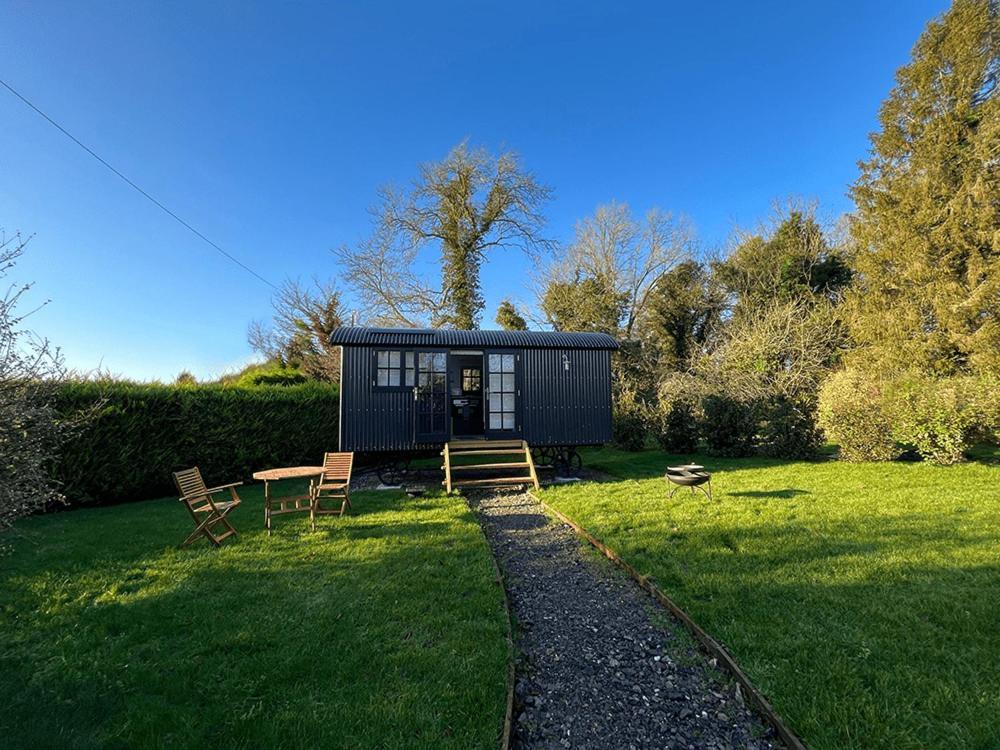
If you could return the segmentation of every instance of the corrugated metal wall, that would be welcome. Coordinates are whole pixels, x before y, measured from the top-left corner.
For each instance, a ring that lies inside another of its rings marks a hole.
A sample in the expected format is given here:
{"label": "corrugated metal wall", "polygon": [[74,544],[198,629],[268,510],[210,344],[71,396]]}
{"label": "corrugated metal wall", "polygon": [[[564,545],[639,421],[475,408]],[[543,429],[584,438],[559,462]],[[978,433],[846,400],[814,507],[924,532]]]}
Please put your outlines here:
{"label": "corrugated metal wall", "polygon": [[372,364],[373,350],[369,347],[343,347],[341,394],[341,451],[387,451],[408,450],[413,448],[413,395],[411,390],[389,391],[376,391],[372,384]]}
{"label": "corrugated metal wall", "polygon": [[[611,393],[610,352],[606,350],[575,350],[529,349],[522,351],[523,373],[522,405],[523,436],[532,446],[555,445],[569,446],[607,443],[611,441]],[[568,359],[569,369],[564,368],[564,356]]]}
{"label": "corrugated metal wall", "polygon": [[[561,349],[521,349],[521,415],[522,437],[534,446],[566,446],[601,444],[612,440],[610,351],[605,350]],[[372,385],[374,351],[372,347],[345,346],[342,350],[341,413],[341,451],[404,451],[413,449],[413,394],[409,389],[397,391],[376,391]],[[565,369],[563,356],[569,359],[570,368]]]}

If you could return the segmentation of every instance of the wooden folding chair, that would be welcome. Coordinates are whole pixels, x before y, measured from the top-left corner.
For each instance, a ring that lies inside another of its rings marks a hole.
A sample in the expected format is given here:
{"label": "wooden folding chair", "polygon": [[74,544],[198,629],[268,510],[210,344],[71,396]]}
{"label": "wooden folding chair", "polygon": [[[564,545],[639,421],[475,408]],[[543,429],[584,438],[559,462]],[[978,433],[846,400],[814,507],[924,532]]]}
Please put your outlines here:
{"label": "wooden folding chair", "polygon": [[[196,528],[180,546],[185,547],[197,540],[200,536],[204,536],[214,545],[218,547],[225,538],[238,534],[226,516],[241,503],[235,488],[244,483],[238,482],[207,489],[198,467],[173,473],[174,482],[181,496],[179,500],[186,506],[195,522]],[[228,489],[231,499],[223,501],[215,501],[212,496]],[[220,525],[226,529],[220,534],[214,533],[213,529]]]}
{"label": "wooden folding chair", "polygon": [[[312,489],[313,495],[310,515],[312,527],[315,531],[315,519],[317,515],[343,515],[351,505],[349,497],[350,481],[353,462],[353,452],[344,453],[325,453],[324,458],[324,472],[322,476]],[[323,501],[340,501],[340,508],[333,508],[323,507]]]}

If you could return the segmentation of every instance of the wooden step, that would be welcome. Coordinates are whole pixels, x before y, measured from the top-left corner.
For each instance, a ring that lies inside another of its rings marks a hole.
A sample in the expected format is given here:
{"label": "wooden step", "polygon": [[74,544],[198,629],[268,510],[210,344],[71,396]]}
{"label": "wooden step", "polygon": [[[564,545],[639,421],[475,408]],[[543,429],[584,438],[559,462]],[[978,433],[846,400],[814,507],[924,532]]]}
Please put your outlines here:
{"label": "wooden step", "polygon": [[[466,486],[473,487],[496,487],[514,485],[532,485],[537,489],[539,485],[535,468],[528,444],[522,440],[477,441],[467,440],[447,442],[441,452],[444,460],[443,468],[446,480],[442,483],[449,493],[455,487]],[[519,470],[528,469],[528,476],[497,476],[486,478],[456,480],[452,473],[465,471],[472,472],[480,469],[488,471]],[[481,456],[494,457],[503,455],[520,456],[521,460],[505,462],[495,461],[477,464],[473,462],[455,464],[454,460],[462,456],[477,457]]]}
{"label": "wooden step", "polygon": [[[499,463],[471,464],[452,464],[450,468],[453,472],[460,470],[495,469],[520,468],[529,468],[528,462],[501,462]],[[447,467],[443,466],[440,468],[444,469]]]}
{"label": "wooden step", "polygon": [[533,479],[529,476],[524,477],[501,477],[486,479],[451,480],[452,487],[471,486],[488,486],[514,484],[533,484]]}
{"label": "wooden step", "polygon": [[501,449],[483,450],[470,450],[460,451],[450,450],[451,457],[482,455],[486,456],[493,455],[513,455],[517,454],[524,455],[524,448],[510,449],[499,448]]}
{"label": "wooden step", "polygon": [[523,448],[523,441],[519,440],[464,440],[462,441],[451,441],[449,444],[451,451],[460,451],[466,449],[472,449],[485,447],[510,448],[512,447]]}

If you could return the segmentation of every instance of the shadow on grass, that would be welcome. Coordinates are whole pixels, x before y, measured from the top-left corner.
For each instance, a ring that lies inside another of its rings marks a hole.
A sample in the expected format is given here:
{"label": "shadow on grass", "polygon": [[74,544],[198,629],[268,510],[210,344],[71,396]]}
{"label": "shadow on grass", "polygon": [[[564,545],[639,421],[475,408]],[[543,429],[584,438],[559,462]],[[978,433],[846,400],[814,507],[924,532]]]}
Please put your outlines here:
{"label": "shadow on grass", "polygon": [[732,497],[765,498],[789,499],[801,495],[810,494],[810,491],[793,488],[764,491],[749,491],[727,492],[726,496]]}

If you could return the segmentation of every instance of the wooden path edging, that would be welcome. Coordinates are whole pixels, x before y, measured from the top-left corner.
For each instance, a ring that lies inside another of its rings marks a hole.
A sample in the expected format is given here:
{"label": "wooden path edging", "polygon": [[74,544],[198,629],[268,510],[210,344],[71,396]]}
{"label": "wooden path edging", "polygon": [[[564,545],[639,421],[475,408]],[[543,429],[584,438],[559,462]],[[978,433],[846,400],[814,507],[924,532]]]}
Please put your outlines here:
{"label": "wooden path edging", "polygon": [[626,571],[635,582],[675,616],[695,638],[706,652],[717,659],[718,663],[734,678],[742,689],[747,701],[767,722],[790,750],[806,750],[805,745],[785,724],[770,704],[753,684],[726,649],[699,626],[689,615],[654,584],[624,560],[613,550],[598,539],[573,519],[545,502],[536,492],[529,491],[530,495],[538,501],[544,509],[566,524],[619,567]]}

